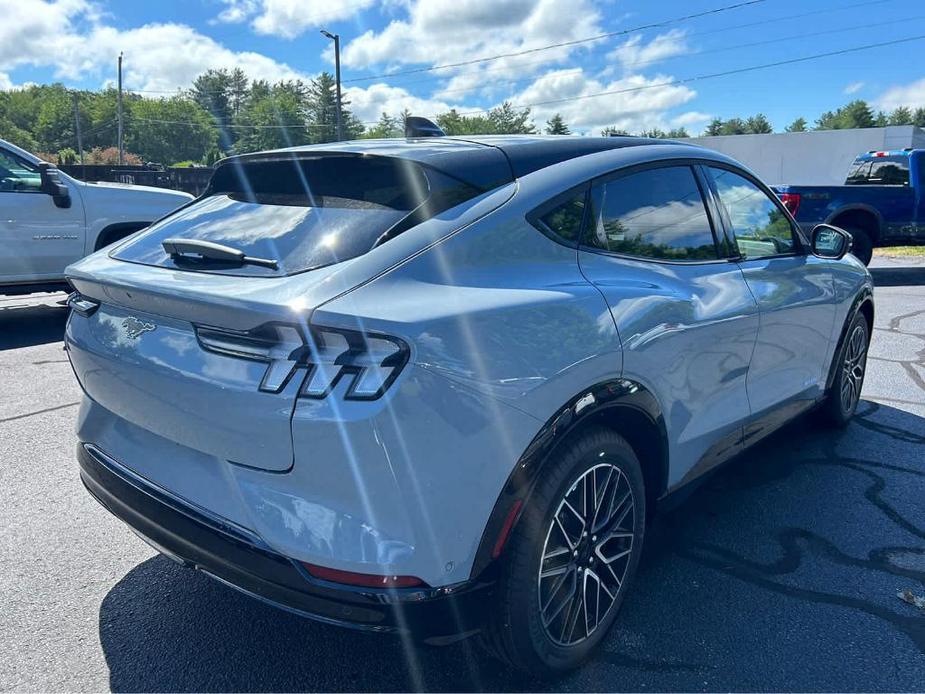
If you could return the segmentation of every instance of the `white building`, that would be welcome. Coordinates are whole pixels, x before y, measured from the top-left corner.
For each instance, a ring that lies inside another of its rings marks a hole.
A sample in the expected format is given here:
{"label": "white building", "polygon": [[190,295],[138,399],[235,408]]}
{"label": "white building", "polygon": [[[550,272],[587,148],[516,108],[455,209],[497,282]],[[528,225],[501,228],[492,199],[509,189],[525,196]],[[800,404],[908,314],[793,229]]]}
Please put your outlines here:
{"label": "white building", "polygon": [[768,184],[839,185],[843,183],[848,167],[858,154],[872,150],[902,149],[907,147],[925,148],[925,130],[912,126],[890,126],[879,128],[851,129],[765,134],[704,137],[691,138],[690,142],[727,154],[746,165]]}

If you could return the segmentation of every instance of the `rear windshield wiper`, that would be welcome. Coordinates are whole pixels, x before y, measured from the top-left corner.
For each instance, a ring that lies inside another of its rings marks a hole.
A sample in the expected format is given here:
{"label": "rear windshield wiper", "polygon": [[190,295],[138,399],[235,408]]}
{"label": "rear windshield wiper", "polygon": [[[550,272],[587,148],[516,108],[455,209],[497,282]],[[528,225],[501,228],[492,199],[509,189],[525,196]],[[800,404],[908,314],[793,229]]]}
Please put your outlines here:
{"label": "rear windshield wiper", "polygon": [[170,238],[162,241],[163,248],[172,258],[201,261],[209,260],[240,265],[250,264],[269,268],[274,270],[278,270],[278,261],[269,259],[248,256],[241,250],[228,246],[212,242],[200,240]]}

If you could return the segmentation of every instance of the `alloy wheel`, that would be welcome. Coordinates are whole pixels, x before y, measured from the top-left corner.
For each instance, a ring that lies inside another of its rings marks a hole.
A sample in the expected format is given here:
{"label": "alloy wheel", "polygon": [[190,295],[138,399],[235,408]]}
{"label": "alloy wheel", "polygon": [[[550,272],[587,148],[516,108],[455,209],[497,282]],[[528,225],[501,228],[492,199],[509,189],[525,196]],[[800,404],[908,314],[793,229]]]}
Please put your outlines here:
{"label": "alloy wheel", "polygon": [[841,386],[841,403],[844,411],[850,413],[856,405],[860,397],[866,363],[866,356],[867,346],[865,338],[865,331],[861,325],[857,325],[853,330],[846,345]]}
{"label": "alloy wheel", "polygon": [[538,595],[542,623],[548,637],[559,646],[573,646],[589,638],[612,610],[622,589],[633,553],[636,506],[632,488],[626,475],[615,465],[603,462],[587,470],[571,485],[559,504],[551,520],[544,545],[538,576]]}

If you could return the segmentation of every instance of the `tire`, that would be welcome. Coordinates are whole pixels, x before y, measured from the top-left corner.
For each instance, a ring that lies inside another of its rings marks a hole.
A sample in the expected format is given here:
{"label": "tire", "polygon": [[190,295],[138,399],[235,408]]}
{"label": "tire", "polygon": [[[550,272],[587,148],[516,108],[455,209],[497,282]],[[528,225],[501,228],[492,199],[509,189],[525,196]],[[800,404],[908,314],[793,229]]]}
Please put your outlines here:
{"label": "tire", "polygon": [[836,371],[831,388],[821,408],[821,412],[825,420],[834,426],[842,428],[846,426],[855,413],[859,401],[866,369],[866,364],[870,333],[870,327],[864,314],[858,311],[851,321],[845,334],[845,338],[835,357],[834,367]]}
{"label": "tire", "polygon": [[[480,640],[492,655],[530,675],[555,676],[578,666],[599,645],[614,622],[637,569],[644,539],[646,513],[644,484],[640,464],[630,445],[621,437],[608,429],[594,428],[565,443],[543,470],[543,476],[532,494],[506,548],[492,616]],[[597,490],[593,496],[586,491],[593,487]],[[585,497],[592,503],[584,507]]]}
{"label": "tire", "polygon": [[852,237],[852,248],[851,252],[866,266],[871,262],[873,250],[873,243],[869,234],[862,229],[855,227],[845,227],[845,229]]}

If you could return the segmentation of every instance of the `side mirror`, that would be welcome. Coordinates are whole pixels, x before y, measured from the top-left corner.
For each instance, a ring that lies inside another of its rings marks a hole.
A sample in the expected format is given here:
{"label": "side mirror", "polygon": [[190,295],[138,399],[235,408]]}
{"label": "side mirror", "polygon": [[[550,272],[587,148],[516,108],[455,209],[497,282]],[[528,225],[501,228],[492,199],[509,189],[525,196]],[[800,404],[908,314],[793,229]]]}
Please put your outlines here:
{"label": "side mirror", "polygon": [[39,169],[41,176],[41,191],[46,194],[51,195],[56,206],[60,208],[69,208],[71,204],[71,200],[68,187],[60,180],[59,172],[51,163],[43,162],[39,165]]}
{"label": "side mirror", "polygon": [[851,250],[853,239],[848,232],[838,227],[828,224],[820,224],[813,227],[811,238],[812,253],[820,258],[841,259]]}

